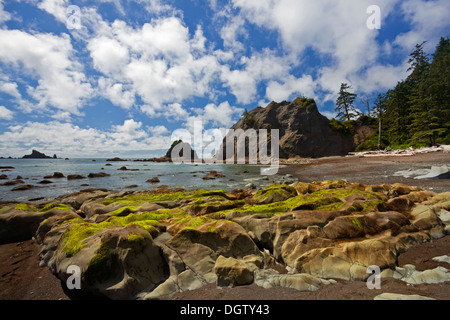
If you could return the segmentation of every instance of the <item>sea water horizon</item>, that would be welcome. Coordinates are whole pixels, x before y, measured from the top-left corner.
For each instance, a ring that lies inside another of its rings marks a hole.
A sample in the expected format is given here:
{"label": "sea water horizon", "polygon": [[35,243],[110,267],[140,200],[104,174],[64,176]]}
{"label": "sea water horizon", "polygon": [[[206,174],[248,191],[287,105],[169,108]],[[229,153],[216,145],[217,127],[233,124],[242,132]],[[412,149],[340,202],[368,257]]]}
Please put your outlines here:
{"label": "sea water horizon", "polygon": [[[2,158],[0,162],[0,175],[7,175],[6,179],[0,180],[0,202],[21,202],[35,199],[46,200],[52,200],[59,196],[76,192],[87,188],[95,189],[104,188],[112,191],[133,190],[151,190],[156,187],[165,185],[171,188],[196,189],[220,189],[228,191],[239,188],[243,188],[250,183],[263,187],[273,183],[273,180],[261,175],[261,169],[269,166],[252,165],[201,163],[203,164],[189,163],[178,164],[166,162],[135,161],[139,158],[128,158],[124,161],[106,161],[110,158],[81,158],[59,159],[26,159]],[[212,170],[219,172],[225,176],[206,181],[203,177]],[[32,189],[13,192],[12,188],[25,184],[33,185]],[[103,172],[109,175],[105,177],[88,178],[89,174]],[[63,174],[65,178],[43,178],[47,176],[52,176],[56,171]],[[66,179],[68,175],[82,175],[84,179],[70,180]],[[5,182],[17,180],[17,177],[24,182],[13,185],[5,185]],[[146,181],[156,176],[161,182],[153,184]],[[47,184],[40,184],[44,180],[52,182]],[[124,166],[128,170],[117,170]]]}

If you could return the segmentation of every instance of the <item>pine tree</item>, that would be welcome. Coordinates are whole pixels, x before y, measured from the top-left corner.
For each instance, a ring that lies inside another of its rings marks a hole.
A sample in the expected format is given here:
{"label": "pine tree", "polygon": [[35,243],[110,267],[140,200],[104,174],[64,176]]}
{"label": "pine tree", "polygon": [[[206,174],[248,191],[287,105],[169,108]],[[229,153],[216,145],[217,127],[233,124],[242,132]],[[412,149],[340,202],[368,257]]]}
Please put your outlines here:
{"label": "pine tree", "polygon": [[424,42],[421,44],[417,44],[415,50],[410,55],[408,71],[412,71],[406,80],[412,85],[411,93],[409,97],[409,101],[411,112],[411,122],[409,126],[409,129],[412,134],[411,141],[418,143],[425,138],[429,137],[429,145],[433,144],[432,134],[430,130],[430,126],[433,122],[430,118],[430,99],[426,92],[425,82],[428,76],[430,65],[429,59],[423,49]]}
{"label": "pine tree", "polygon": [[409,98],[411,90],[411,86],[409,82],[405,81],[399,81],[394,89],[390,90],[386,93],[387,100],[386,103],[385,122],[389,131],[390,142],[394,144],[404,144],[411,136],[408,126],[410,125],[411,120],[411,116],[409,104]]}
{"label": "pine tree", "polygon": [[379,125],[378,132],[378,148],[380,151],[381,147],[382,125],[382,117],[383,117],[386,110],[386,95],[382,94],[378,94],[378,95],[374,103],[374,106],[372,110],[372,116],[379,119],[378,120]]}
{"label": "pine tree", "polygon": [[433,56],[433,60],[431,63],[427,77],[423,82],[423,87],[424,93],[427,99],[428,107],[427,119],[426,123],[427,127],[425,132],[428,136],[430,144],[436,145],[438,137],[447,138],[447,140],[443,143],[450,143],[449,139],[450,127],[450,40],[447,38],[441,38],[439,43]]}
{"label": "pine tree", "polygon": [[342,83],[340,88],[339,95],[336,101],[335,111],[338,112],[337,117],[341,120],[345,119],[349,121],[354,117],[358,116],[359,114],[355,108],[354,104],[357,94],[347,91],[352,88],[346,83]]}

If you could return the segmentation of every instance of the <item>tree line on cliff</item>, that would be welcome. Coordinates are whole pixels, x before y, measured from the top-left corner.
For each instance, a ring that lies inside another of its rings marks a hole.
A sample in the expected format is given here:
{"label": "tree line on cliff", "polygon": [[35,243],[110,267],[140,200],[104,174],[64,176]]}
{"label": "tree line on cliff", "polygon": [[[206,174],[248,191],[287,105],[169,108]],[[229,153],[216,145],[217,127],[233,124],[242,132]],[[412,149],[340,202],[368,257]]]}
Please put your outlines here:
{"label": "tree line on cliff", "polygon": [[[417,44],[414,50],[410,55],[408,72],[411,72],[406,79],[399,81],[394,88],[378,94],[371,107],[370,98],[366,96],[361,99],[367,109],[367,114],[361,115],[355,106],[356,93],[351,92],[351,87],[346,83],[342,83],[336,103],[337,120],[332,119],[332,124],[337,127],[352,131],[357,122],[364,121],[378,130],[357,147],[357,151],[370,150],[389,147],[398,148],[429,146],[440,144],[450,144],[450,39],[442,37],[431,57],[425,53],[423,47],[425,43]],[[358,116],[359,120],[351,120]]]}

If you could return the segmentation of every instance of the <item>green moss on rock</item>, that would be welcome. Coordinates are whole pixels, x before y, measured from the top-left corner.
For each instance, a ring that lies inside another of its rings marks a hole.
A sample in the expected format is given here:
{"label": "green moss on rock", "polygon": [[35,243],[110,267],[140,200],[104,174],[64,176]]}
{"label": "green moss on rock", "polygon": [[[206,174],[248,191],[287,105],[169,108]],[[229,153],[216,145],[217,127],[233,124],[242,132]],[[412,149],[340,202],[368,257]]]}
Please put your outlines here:
{"label": "green moss on rock", "polygon": [[86,239],[91,236],[100,231],[105,229],[105,228],[113,226],[113,224],[106,222],[98,223],[75,223],[63,234],[62,239],[63,247],[62,251],[68,256],[70,257],[78,253],[86,244]]}
{"label": "green moss on rock", "polygon": [[118,264],[119,264],[119,259],[117,253],[110,249],[107,242],[102,242],[96,252],[95,256],[89,262],[86,270],[82,274],[82,280],[91,286],[97,282],[102,282],[108,279],[113,276]]}
{"label": "green moss on rock", "polygon": [[38,211],[36,207],[32,205],[23,203],[21,204],[17,204],[15,207],[16,210],[20,210],[29,212]]}
{"label": "green moss on rock", "polygon": [[170,201],[176,201],[184,199],[196,199],[204,197],[219,196],[229,200],[234,198],[229,194],[222,190],[206,190],[202,189],[200,190],[185,190],[181,191],[169,190],[164,193],[145,193],[138,195],[129,196],[105,199],[101,204],[108,205],[114,203],[134,205],[146,202],[153,203],[151,202]]}
{"label": "green moss on rock", "polygon": [[68,211],[72,211],[73,209],[69,206],[65,204],[57,203],[50,203],[46,205],[41,209],[40,208],[39,212],[47,212],[53,209],[58,209]]}
{"label": "green moss on rock", "polygon": [[110,215],[115,216],[124,216],[129,214],[138,209],[142,208],[142,206],[125,206],[111,212],[109,212]]}

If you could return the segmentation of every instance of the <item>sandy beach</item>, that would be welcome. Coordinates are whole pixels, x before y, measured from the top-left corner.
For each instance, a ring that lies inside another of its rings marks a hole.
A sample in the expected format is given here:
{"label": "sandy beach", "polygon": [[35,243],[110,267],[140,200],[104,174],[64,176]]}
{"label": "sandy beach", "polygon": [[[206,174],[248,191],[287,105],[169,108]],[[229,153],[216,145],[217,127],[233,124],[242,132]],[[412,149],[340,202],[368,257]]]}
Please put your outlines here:
{"label": "sandy beach", "polygon": [[[313,159],[304,159],[303,161],[293,160],[283,162],[284,166],[279,169],[279,174],[291,174],[302,182],[306,182],[343,179],[349,182],[357,182],[370,185],[379,184],[384,184],[401,183],[412,186],[417,186],[423,189],[432,191],[438,193],[445,192],[450,190],[450,179],[415,179],[412,177],[396,176],[395,174],[400,171],[425,169],[429,169],[434,166],[450,165],[450,153],[436,152],[431,153],[419,154],[408,156],[383,156],[361,157],[356,156],[340,157],[332,157]],[[291,164],[296,162],[304,162],[299,164]]]}

